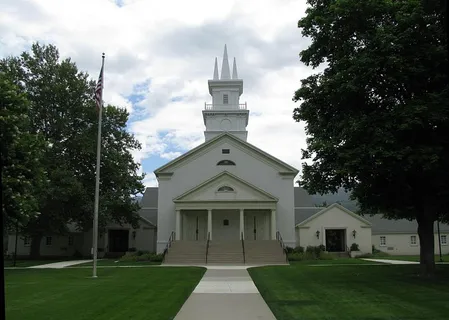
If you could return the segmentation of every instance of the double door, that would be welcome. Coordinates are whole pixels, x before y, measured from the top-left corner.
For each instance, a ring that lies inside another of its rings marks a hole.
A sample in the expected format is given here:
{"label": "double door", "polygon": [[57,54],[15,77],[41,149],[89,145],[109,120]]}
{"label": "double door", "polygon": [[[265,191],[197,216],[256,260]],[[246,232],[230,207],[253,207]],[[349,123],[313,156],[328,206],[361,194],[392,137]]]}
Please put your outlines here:
{"label": "double door", "polygon": [[245,240],[269,240],[267,233],[268,229],[268,214],[264,212],[245,212],[244,220],[245,226]]}
{"label": "double door", "polygon": [[186,222],[186,240],[195,241],[203,241],[207,240],[207,214],[201,213],[190,213],[185,216]]}

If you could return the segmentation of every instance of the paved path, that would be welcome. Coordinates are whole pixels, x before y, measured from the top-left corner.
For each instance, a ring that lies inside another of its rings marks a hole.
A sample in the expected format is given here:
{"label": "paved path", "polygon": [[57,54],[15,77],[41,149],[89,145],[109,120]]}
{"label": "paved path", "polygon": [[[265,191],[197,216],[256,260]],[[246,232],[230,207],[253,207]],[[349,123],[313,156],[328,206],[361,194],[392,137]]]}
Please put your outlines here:
{"label": "paved path", "polygon": [[40,269],[45,269],[49,268],[56,269],[60,269],[65,267],[72,266],[89,262],[94,261],[92,260],[73,260],[71,261],[65,261],[47,264],[42,265],[38,265],[29,267],[27,268]]}
{"label": "paved path", "polygon": [[201,320],[205,319],[224,320],[277,320],[263,299],[248,273],[245,266],[237,267],[223,267],[215,266],[211,268],[209,266],[207,271],[191,295],[184,304],[176,316],[174,320]]}
{"label": "paved path", "polygon": [[361,260],[365,260],[367,261],[384,263],[391,264],[397,264],[401,265],[408,264],[419,264],[419,262],[411,261],[396,260],[384,259],[372,259],[364,258]]}

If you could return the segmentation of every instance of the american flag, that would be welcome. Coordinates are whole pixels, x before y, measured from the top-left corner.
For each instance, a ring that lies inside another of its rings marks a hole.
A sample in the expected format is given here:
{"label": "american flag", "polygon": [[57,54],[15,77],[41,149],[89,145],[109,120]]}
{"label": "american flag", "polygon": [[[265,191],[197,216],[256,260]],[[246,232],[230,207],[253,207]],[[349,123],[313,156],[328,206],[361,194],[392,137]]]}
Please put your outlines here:
{"label": "american flag", "polygon": [[97,107],[97,108],[99,111],[102,106],[102,100],[103,82],[103,64],[100,73],[95,90],[95,92],[94,96]]}

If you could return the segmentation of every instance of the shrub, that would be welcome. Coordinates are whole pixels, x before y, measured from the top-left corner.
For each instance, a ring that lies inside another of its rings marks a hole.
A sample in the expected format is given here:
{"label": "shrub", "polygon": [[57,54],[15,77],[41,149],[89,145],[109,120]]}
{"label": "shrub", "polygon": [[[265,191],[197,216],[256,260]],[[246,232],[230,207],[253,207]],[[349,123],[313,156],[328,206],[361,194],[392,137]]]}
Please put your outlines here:
{"label": "shrub", "polygon": [[[288,260],[291,261],[303,261],[324,260],[331,260],[335,258],[332,254],[326,253],[321,249],[324,249],[320,246],[315,247],[311,246],[310,246],[308,247],[307,247],[305,252],[294,252],[290,254],[288,254]],[[297,249],[300,250],[302,249]]]}
{"label": "shrub", "polygon": [[136,248],[134,247],[132,247],[128,249],[128,252],[136,252]]}
{"label": "shrub", "polygon": [[152,255],[151,253],[151,261],[156,262],[162,262],[163,258],[163,254],[157,254],[153,253]]}
{"label": "shrub", "polygon": [[76,249],[73,255],[74,258],[81,258],[84,256],[77,250]]}
{"label": "shrub", "polygon": [[325,247],[324,245],[320,245],[318,246],[307,246],[306,251],[306,253],[314,255],[317,258],[319,258],[321,254],[325,251]]}
{"label": "shrub", "polygon": [[288,254],[290,254],[294,252],[294,248],[287,246],[285,248],[285,252]]}
{"label": "shrub", "polygon": [[359,249],[359,245],[356,243],[352,243],[351,247],[350,248],[351,253],[353,251],[360,251]]}
{"label": "shrub", "polygon": [[135,253],[139,256],[150,253],[148,250],[139,250]]}
{"label": "shrub", "polygon": [[304,247],[300,246],[296,246],[298,247],[295,247],[293,252],[298,253],[304,253]]}

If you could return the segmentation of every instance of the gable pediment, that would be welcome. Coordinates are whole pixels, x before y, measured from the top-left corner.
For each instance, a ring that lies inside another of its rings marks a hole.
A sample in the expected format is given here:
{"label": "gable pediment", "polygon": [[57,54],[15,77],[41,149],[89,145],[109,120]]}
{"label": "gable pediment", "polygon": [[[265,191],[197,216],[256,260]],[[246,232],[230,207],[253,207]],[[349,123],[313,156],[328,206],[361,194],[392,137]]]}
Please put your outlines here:
{"label": "gable pediment", "polygon": [[255,158],[260,160],[273,167],[283,176],[291,176],[293,177],[297,175],[299,171],[295,168],[276,158],[245,141],[229,133],[225,132],[202,144],[155,170],[154,172],[157,178],[169,178],[175,169],[191,161],[193,161],[204,154],[215,148],[222,143],[227,143],[239,149]]}
{"label": "gable pediment", "polygon": [[226,201],[249,202],[278,202],[277,198],[270,194],[226,171],[225,171],[182,194],[172,200],[175,202],[217,202]]}

